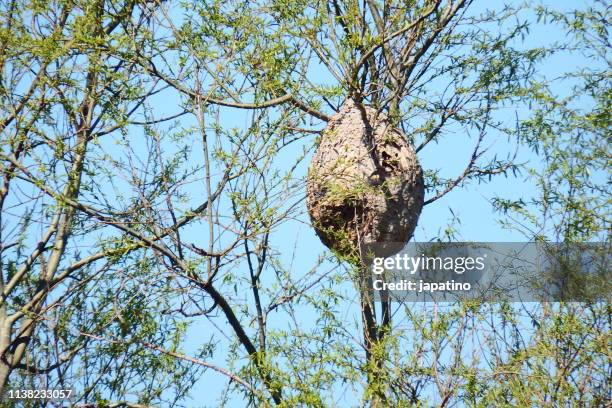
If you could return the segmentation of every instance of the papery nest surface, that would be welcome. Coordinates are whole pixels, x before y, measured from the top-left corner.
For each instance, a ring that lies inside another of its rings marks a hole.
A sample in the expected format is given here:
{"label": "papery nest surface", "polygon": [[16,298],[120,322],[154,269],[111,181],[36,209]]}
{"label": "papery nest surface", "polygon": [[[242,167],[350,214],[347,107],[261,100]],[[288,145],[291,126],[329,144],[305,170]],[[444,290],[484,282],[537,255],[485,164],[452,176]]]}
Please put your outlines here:
{"label": "papery nest surface", "polygon": [[398,251],[412,236],[423,206],[424,192],[423,173],[414,149],[401,131],[390,125],[388,118],[369,107],[361,106],[349,99],[331,119],[324,131],[309,168],[307,187],[307,206],[315,232],[324,244],[341,256],[351,257],[358,254],[363,258],[365,250],[376,256],[388,256]]}

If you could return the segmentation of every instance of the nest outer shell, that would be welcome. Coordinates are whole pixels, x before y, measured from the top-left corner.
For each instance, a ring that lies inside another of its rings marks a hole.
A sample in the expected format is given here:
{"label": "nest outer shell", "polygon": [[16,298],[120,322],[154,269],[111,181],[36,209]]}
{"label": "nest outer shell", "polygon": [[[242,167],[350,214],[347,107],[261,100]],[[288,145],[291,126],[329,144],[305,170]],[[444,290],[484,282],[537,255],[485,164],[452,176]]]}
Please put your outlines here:
{"label": "nest outer shell", "polygon": [[322,139],[313,156],[308,173],[307,190],[307,207],[316,233],[325,245],[342,256],[350,256],[359,253],[363,260],[364,249],[376,256],[388,256],[398,252],[412,236],[422,209],[424,197],[423,173],[414,150],[403,134],[397,129],[392,127],[384,116],[376,114],[373,109],[359,106],[349,99],[331,119],[323,132]]}

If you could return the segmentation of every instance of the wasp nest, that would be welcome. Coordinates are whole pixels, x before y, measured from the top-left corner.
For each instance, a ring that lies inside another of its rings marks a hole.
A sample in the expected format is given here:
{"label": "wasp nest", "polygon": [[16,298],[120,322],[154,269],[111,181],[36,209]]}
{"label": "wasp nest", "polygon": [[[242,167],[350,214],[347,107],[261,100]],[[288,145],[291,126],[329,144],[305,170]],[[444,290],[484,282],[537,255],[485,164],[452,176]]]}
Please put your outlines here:
{"label": "wasp nest", "polygon": [[349,99],[330,120],[312,160],[308,173],[307,206],[316,233],[325,245],[341,256],[350,258],[355,256],[364,261],[364,248],[376,256],[388,256],[400,250],[413,234],[423,205],[424,193],[423,175],[415,151],[400,131],[390,125],[386,117],[377,114],[373,109],[359,106]]}

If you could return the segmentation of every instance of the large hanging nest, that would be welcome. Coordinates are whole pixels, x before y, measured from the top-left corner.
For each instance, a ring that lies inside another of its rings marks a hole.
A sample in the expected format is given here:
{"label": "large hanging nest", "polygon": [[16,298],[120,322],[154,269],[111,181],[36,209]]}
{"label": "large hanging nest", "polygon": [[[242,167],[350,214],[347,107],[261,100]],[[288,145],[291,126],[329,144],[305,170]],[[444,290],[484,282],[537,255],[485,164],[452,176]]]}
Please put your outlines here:
{"label": "large hanging nest", "polygon": [[400,131],[390,125],[386,117],[379,115],[371,108],[360,106],[349,99],[331,119],[323,133],[321,142],[314,155],[308,172],[307,205],[314,228],[324,244],[341,256],[363,262],[367,252],[371,256],[389,256],[400,250],[413,234],[423,205],[424,195],[423,175],[415,151]]}

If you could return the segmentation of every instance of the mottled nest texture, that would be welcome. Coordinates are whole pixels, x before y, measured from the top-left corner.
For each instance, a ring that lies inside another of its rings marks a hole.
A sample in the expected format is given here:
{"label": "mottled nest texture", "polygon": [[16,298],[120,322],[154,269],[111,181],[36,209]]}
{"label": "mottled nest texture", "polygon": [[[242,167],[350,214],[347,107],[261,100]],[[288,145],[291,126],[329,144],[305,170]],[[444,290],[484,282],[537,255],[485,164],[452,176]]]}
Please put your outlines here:
{"label": "mottled nest texture", "polygon": [[372,256],[389,256],[399,251],[412,236],[422,209],[424,198],[423,172],[414,150],[400,130],[391,126],[384,115],[376,113],[372,108],[361,106],[349,99],[331,119],[324,131],[309,168],[307,187],[307,205],[313,226],[322,242],[340,256],[364,261]]}

